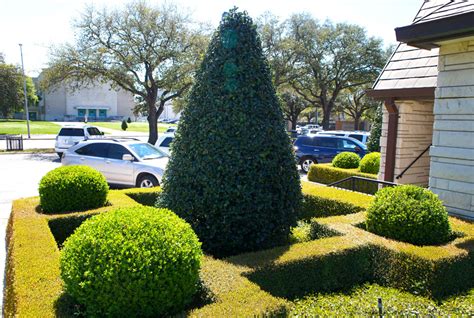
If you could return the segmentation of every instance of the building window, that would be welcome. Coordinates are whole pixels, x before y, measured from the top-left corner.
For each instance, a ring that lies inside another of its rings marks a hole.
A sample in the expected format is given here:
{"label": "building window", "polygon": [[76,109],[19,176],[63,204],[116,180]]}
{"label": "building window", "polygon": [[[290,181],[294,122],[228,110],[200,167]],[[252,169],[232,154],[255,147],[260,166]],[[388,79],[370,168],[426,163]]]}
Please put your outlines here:
{"label": "building window", "polygon": [[108,117],[107,116],[107,110],[103,109],[100,109],[99,112],[99,117],[104,118]]}
{"label": "building window", "polygon": [[85,117],[86,113],[86,110],[84,109],[78,109],[78,117]]}
{"label": "building window", "polygon": [[91,117],[97,117],[97,110],[95,109],[89,109],[88,112],[88,116]]}

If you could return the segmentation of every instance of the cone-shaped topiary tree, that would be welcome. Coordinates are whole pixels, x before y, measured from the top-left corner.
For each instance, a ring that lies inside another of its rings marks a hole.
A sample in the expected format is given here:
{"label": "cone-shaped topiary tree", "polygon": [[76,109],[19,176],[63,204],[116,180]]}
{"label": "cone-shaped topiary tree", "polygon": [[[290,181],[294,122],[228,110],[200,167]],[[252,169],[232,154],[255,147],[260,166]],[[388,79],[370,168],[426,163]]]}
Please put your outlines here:
{"label": "cone-shaped topiary tree", "polygon": [[262,54],[261,44],[254,25],[247,13],[238,12],[235,8],[223,15],[220,25],[214,35],[202,64],[196,75],[196,82],[191,92],[189,101],[183,112],[172,148],[172,156],[165,173],[161,205],[167,206],[191,224],[207,251],[220,256],[261,249],[284,243],[295,220],[301,197],[300,183],[289,138],[284,129],[284,121],[271,79],[270,71]]}

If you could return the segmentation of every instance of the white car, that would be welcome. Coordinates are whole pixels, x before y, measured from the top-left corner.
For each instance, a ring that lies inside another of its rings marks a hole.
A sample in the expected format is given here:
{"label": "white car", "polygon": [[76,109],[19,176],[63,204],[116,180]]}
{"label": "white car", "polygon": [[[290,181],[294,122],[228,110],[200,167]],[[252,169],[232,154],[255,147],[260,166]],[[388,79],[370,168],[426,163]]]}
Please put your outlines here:
{"label": "white car", "polygon": [[83,141],[71,147],[64,153],[61,161],[63,166],[74,165],[84,165],[89,166],[101,172],[105,177],[108,183],[116,185],[146,188],[160,185],[169,157],[164,153],[151,144],[134,139],[113,139],[91,140]]}
{"label": "white car", "polygon": [[322,132],[317,132],[318,135],[329,135],[353,138],[365,144],[367,144],[370,134],[369,132],[359,131],[320,131]]}
{"label": "white car", "polygon": [[69,148],[75,144],[80,141],[96,138],[103,138],[103,134],[97,127],[86,125],[67,125],[63,126],[56,137],[55,147],[55,151],[61,159],[64,152]]}
{"label": "white car", "polygon": [[314,124],[309,124],[301,128],[304,128],[308,130],[309,131],[321,131],[322,129],[320,125]]}
{"label": "white car", "polygon": [[170,133],[164,133],[160,135],[156,143],[156,147],[168,155],[170,155],[170,146],[174,138],[174,132]]}

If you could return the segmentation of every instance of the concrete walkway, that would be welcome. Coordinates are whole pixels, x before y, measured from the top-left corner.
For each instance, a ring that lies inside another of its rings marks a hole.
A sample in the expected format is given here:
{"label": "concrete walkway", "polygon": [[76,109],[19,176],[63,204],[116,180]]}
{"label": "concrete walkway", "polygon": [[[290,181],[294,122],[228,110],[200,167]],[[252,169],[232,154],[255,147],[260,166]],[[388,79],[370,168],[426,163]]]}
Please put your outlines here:
{"label": "concrete walkway", "polygon": [[3,308],[3,299],[4,275],[6,256],[6,243],[5,239],[6,233],[6,229],[11,210],[12,201],[24,197],[38,196],[38,184],[42,177],[49,171],[61,165],[56,154],[17,154],[15,155],[0,155],[0,237],[3,237],[0,249],[0,273],[3,278],[0,284],[2,294],[0,298],[0,307]]}

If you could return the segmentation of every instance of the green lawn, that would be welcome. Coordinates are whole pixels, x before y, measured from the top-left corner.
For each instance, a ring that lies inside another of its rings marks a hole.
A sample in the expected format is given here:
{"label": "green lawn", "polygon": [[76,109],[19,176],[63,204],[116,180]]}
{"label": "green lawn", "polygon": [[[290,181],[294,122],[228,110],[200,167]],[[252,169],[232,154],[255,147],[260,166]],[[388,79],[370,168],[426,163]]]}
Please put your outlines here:
{"label": "green lawn", "polygon": [[[11,134],[27,134],[27,126],[25,120],[8,120],[0,119],[0,135]],[[59,131],[61,127],[60,125],[54,123],[43,121],[30,121],[30,134],[49,134],[56,135]]]}
{"label": "green lawn", "polygon": [[[146,122],[134,122],[126,124],[128,125],[127,131],[140,132],[144,132],[148,133],[149,129],[148,128],[148,123]],[[89,124],[99,127],[107,128],[110,129],[121,130],[121,122],[92,122]],[[160,133],[164,132],[171,126],[177,126],[173,124],[163,124],[159,123],[158,126],[158,132]]]}

